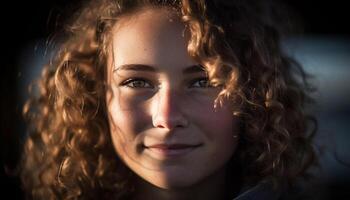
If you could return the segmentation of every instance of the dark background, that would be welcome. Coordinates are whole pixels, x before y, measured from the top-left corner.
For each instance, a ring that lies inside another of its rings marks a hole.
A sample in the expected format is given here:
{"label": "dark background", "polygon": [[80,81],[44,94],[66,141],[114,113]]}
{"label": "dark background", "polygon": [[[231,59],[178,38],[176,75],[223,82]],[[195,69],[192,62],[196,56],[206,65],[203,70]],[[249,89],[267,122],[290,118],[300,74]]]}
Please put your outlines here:
{"label": "dark background", "polygon": [[[24,48],[30,43],[34,41],[47,38],[54,30],[59,30],[60,26],[60,22],[67,18],[67,10],[74,10],[76,4],[81,1],[75,0],[48,0],[46,1],[3,1],[1,7],[1,21],[0,25],[1,29],[1,71],[1,108],[0,161],[0,189],[2,197],[0,199],[22,199],[23,196],[18,179],[9,175],[13,173],[20,154],[22,142],[19,138],[23,135],[23,123],[21,117],[21,103],[19,99],[20,94],[18,88],[20,79],[22,75],[19,69],[19,57]],[[290,0],[286,3],[298,14],[304,25],[304,34],[309,37],[318,37],[323,36],[349,38],[350,34],[348,28],[349,24],[349,9],[345,2],[340,0],[328,1],[318,1]],[[348,182],[332,182],[328,186],[331,195],[337,199],[344,198],[349,192]]]}

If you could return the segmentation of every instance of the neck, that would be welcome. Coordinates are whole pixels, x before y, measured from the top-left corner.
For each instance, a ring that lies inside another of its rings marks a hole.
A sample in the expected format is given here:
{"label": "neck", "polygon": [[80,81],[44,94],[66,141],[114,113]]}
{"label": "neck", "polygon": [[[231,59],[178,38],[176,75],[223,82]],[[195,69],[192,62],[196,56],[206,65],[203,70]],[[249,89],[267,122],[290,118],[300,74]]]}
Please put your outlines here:
{"label": "neck", "polygon": [[221,170],[221,171],[203,180],[199,183],[189,187],[180,188],[172,189],[165,189],[157,187],[147,182],[140,178],[137,182],[137,189],[135,195],[135,200],[151,199],[168,200],[192,200],[196,199],[205,200],[214,200],[227,199],[227,197],[226,174],[225,170]]}

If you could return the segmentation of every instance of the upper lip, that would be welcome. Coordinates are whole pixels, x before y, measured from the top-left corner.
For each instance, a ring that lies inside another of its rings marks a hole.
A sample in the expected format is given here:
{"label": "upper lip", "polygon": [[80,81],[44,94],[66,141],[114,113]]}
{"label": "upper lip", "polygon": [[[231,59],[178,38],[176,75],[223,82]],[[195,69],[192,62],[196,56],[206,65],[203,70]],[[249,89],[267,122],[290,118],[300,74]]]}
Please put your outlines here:
{"label": "upper lip", "polygon": [[202,144],[190,144],[179,143],[175,144],[156,144],[144,146],[147,148],[151,148],[168,149],[175,149],[192,148],[197,147],[201,145]]}

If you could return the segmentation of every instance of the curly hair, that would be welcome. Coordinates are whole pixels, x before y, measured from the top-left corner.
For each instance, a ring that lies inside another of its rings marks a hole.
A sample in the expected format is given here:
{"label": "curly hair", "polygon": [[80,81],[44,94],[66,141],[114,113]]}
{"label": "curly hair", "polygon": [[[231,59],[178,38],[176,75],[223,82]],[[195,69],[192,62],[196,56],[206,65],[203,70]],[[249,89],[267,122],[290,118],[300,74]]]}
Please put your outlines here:
{"label": "curly hair", "polygon": [[317,160],[311,143],[316,127],[314,118],[306,113],[305,106],[313,101],[308,94],[312,89],[307,81],[308,77],[299,64],[282,52],[280,45],[282,33],[278,26],[271,20],[270,13],[266,11],[266,2],[250,0],[225,2],[227,1],[183,0],[97,0],[88,2],[74,17],[65,30],[65,34],[53,60],[44,67],[38,86],[38,94],[33,96],[24,107],[23,111],[28,121],[30,133],[25,144],[22,162],[22,181],[29,198],[40,199],[125,199],[133,192],[132,173],[117,157],[110,139],[105,94],[107,89],[106,80],[106,65],[112,28],[120,17],[129,15],[146,6],[163,6],[171,8],[177,12],[191,32],[188,48],[189,55],[208,70],[210,79],[213,84],[222,85],[222,89],[214,104],[219,106],[224,97],[236,102],[231,114],[239,117],[241,124],[239,147],[233,158],[242,171],[241,175],[244,181],[253,184],[270,177],[277,179],[283,177],[290,182],[306,175],[307,170]]}

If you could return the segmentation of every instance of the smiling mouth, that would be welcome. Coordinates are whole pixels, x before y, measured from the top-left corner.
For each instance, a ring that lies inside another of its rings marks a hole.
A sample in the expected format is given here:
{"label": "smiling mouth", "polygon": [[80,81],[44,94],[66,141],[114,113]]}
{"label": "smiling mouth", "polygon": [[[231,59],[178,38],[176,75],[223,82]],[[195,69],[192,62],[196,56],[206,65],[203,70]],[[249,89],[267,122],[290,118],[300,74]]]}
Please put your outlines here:
{"label": "smiling mouth", "polygon": [[173,158],[181,156],[183,156],[202,146],[202,144],[156,144],[154,145],[144,146],[146,150],[148,150],[151,154],[157,158],[164,159],[169,158]]}

